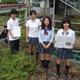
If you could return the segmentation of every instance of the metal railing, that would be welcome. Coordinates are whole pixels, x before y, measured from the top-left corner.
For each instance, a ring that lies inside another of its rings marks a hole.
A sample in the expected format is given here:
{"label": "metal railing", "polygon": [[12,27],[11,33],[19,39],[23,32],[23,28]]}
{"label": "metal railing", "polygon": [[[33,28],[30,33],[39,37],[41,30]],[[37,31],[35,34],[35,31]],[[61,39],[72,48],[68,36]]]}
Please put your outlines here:
{"label": "metal railing", "polygon": [[60,0],[60,1],[73,9],[79,13],[80,13],[80,10],[79,10],[70,4],[63,0]]}

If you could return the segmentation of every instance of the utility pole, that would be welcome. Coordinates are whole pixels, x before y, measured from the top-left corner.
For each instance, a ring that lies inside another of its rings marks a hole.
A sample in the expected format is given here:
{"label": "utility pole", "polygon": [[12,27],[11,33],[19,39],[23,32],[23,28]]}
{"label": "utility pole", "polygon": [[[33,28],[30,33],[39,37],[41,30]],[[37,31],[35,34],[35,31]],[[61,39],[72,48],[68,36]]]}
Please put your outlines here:
{"label": "utility pole", "polygon": [[49,15],[49,0],[45,0],[44,9],[44,13],[45,15]]}
{"label": "utility pole", "polygon": [[33,0],[28,0],[29,5],[28,9],[29,15],[30,18],[30,12]]}
{"label": "utility pole", "polygon": [[29,3],[28,10],[28,15],[30,18],[30,12],[31,6],[30,8],[31,4],[30,6],[30,0],[28,0],[28,5]]}
{"label": "utility pole", "polygon": [[25,12],[25,17],[24,17],[26,22],[27,18],[27,5],[28,1],[26,0],[24,1],[26,5]]}
{"label": "utility pole", "polygon": [[[67,7],[65,3],[65,8],[64,17],[66,17],[67,13]],[[64,1],[67,2],[67,0]]]}
{"label": "utility pole", "polygon": [[[74,0],[74,7],[76,7],[76,1]],[[75,14],[75,10],[73,10],[74,16]]]}
{"label": "utility pole", "polygon": [[55,0],[53,2],[53,24],[55,27]]}
{"label": "utility pole", "polygon": [[50,7],[49,2],[51,0],[47,0],[47,15],[50,15],[50,10],[49,5]]}
{"label": "utility pole", "polygon": [[44,7],[45,1],[41,1],[40,4],[40,9],[42,10],[41,13],[43,17],[45,12],[44,10],[45,6]]}

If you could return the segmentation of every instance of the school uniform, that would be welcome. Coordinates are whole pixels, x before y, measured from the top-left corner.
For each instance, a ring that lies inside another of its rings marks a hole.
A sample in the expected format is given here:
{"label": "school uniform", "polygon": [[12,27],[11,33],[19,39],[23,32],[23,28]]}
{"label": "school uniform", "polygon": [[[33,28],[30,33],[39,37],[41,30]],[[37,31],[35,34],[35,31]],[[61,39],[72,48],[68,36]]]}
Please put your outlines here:
{"label": "school uniform", "polygon": [[[19,27],[19,22],[17,18],[14,20],[12,18],[10,18],[7,23],[7,30],[9,30],[10,32],[8,32],[8,38],[10,43],[10,49],[11,49],[11,52],[15,53],[16,51],[19,51],[19,43],[20,43],[20,27]],[[11,34],[10,33],[11,32]],[[13,34],[11,35],[11,34]]]}
{"label": "school uniform", "polygon": [[57,53],[57,57],[61,59],[69,59],[73,57],[72,52],[73,46],[75,42],[75,32],[73,30],[69,29],[68,30],[66,33],[62,30],[64,29],[60,29],[55,36],[55,46]]}
{"label": "school uniform", "polygon": [[[53,45],[54,35],[54,28],[52,28],[52,30],[47,29],[49,28],[45,29],[45,30],[40,28],[39,33],[39,53],[42,54],[48,53],[51,54],[53,49]],[[44,44],[46,45],[50,43],[51,44],[49,48],[47,48],[47,49],[43,47],[43,43]]]}
{"label": "school uniform", "polygon": [[28,37],[29,44],[34,46],[38,47],[39,42],[38,38],[38,34],[39,28],[41,24],[40,20],[39,19],[35,19],[33,22],[31,19],[26,22],[26,26],[29,30]]}

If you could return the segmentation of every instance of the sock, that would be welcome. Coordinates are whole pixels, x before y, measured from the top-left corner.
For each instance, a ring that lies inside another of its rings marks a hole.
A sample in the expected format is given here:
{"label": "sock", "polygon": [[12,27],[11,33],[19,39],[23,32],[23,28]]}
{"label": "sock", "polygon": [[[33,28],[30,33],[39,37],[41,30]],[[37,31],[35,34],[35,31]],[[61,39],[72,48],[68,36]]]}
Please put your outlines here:
{"label": "sock", "polygon": [[48,71],[50,60],[46,60],[45,63],[46,61],[45,66]]}
{"label": "sock", "polygon": [[45,60],[41,60],[42,66],[44,69],[45,67]]}
{"label": "sock", "polygon": [[57,71],[57,75],[61,74],[60,73],[60,64],[56,64]]}

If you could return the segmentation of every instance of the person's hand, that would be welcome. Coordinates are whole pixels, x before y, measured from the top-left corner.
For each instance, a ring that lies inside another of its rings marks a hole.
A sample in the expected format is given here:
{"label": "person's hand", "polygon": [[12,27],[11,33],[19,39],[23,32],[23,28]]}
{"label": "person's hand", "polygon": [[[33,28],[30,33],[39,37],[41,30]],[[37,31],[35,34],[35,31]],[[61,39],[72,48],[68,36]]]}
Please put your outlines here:
{"label": "person's hand", "polygon": [[46,48],[46,46],[47,45],[43,44],[43,47]]}
{"label": "person's hand", "polygon": [[10,32],[11,37],[13,37],[13,34]]}
{"label": "person's hand", "polygon": [[50,47],[50,44],[49,44],[45,47],[48,48]]}

